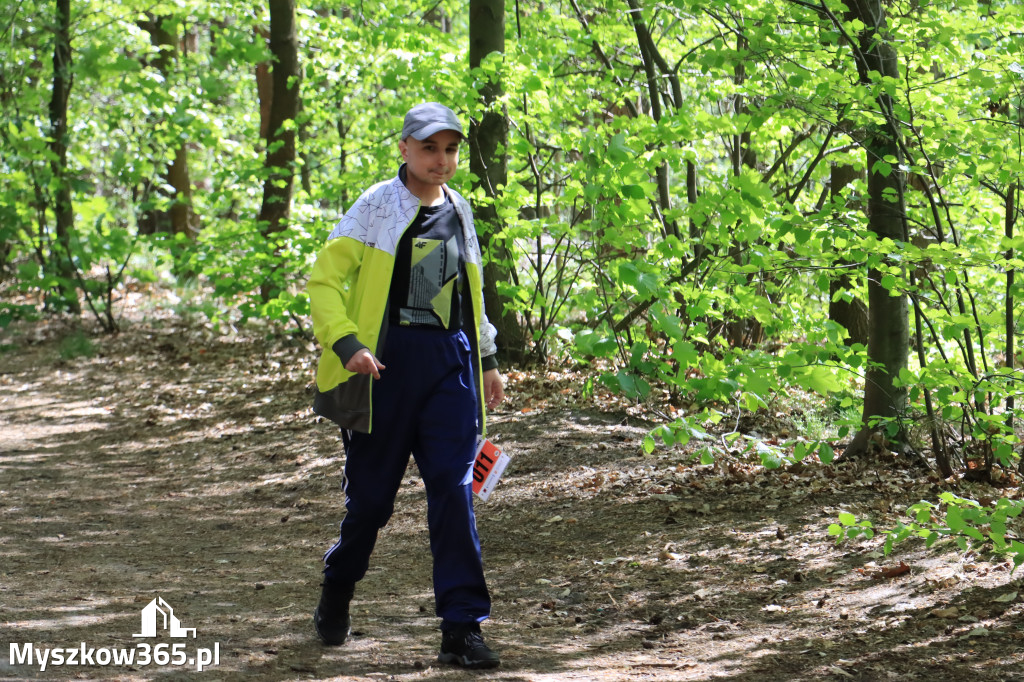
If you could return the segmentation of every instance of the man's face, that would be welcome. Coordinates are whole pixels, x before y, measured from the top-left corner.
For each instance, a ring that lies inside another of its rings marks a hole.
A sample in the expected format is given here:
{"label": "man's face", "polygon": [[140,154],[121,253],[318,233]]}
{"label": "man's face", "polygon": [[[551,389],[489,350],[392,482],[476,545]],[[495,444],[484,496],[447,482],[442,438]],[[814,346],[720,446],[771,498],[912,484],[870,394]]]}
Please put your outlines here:
{"label": "man's face", "polygon": [[441,186],[451,179],[457,168],[461,136],[453,130],[444,130],[431,135],[422,141],[410,136],[398,144],[403,158],[407,165],[407,177],[409,181],[427,186]]}

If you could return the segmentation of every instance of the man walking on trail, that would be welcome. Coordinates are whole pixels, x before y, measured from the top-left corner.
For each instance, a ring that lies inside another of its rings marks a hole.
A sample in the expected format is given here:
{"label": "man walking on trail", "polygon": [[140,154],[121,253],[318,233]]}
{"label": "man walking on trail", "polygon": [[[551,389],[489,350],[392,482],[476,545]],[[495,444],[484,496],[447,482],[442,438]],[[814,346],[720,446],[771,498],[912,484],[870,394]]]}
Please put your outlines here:
{"label": "man walking on trail", "polygon": [[495,358],[495,331],[483,311],[481,253],[468,202],[446,184],[456,170],[463,129],[455,113],[438,102],[414,106],[406,115],[398,147],[404,161],[394,179],[376,184],[360,196],[331,233],[314,266],[308,287],[315,334],[323,349],[317,371],[314,411],[340,425],[346,454],[343,484],[346,511],[338,541],[326,552],[323,588],[314,616],[315,631],[326,645],[342,645],[350,632],[349,606],[357,582],[365,575],[379,530],[388,522],[411,452],[426,486],[436,614],[441,618],[442,639],[439,660],[471,668],[496,668],[500,658],[484,643],[479,624],[489,616],[490,608],[472,502],[472,469],[478,435],[484,432],[486,408],[493,408],[503,400],[503,384]]}

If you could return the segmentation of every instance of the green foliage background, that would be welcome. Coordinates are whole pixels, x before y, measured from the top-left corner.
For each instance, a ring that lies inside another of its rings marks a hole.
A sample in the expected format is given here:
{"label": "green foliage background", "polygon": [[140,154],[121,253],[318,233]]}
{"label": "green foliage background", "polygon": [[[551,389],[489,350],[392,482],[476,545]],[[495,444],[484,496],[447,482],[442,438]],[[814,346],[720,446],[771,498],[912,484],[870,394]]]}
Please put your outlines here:
{"label": "green foliage background", "polygon": [[[784,402],[791,392],[819,393],[840,430],[797,439],[778,448],[749,446],[768,466],[813,455],[830,461],[831,444],[857,426],[856,400],[867,361],[865,350],[829,313],[830,302],[864,300],[867,268],[878,268],[887,289],[912,295],[921,344],[899,381],[910,388],[911,409],[893,429],[925,434],[925,400],[930,400],[961,465],[978,458],[1010,464],[1021,455],[1012,417],[1022,378],[1007,350],[1010,330],[1020,331],[1021,280],[1011,281],[1024,239],[1019,233],[1024,35],[1024,9],[1015,2],[909,2],[887,5],[889,39],[897,49],[900,78],[860,83],[851,38],[866,29],[837,2],[662,2],[516,3],[507,5],[506,51],[469,70],[467,7],[458,2],[304,3],[296,8],[302,72],[296,190],[289,229],[267,240],[256,221],[265,172],[255,71],[267,59],[267,7],[235,2],[115,3],[85,0],[72,6],[73,88],[70,103],[70,172],[76,217],[70,257],[80,277],[69,283],[112,320],[128,280],[180,286],[196,279],[213,294],[196,305],[217,326],[267,318],[284,330],[306,327],[305,274],[331,226],[362,190],[397,170],[396,132],[409,105],[426,100],[443,100],[471,121],[483,114],[478,88],[496,78],[504,84],[510,174],[496,200],[503,223],[492,235],[493,254],[508,253],[509,280],[498,285],[529,334],[532,357],[601,366],[604,384],[639,401],[665,395],[678,409],[651,435],[646,448],[704,438],[707,424]],[[0,10],[0,171],[0,271],[3,279],[0,324],[51,308],[63,255],[55,241],[47,106],[52,75],[53,6],[38,0],[23,0]],[[141,234],[140,215],[171,201],[160,189],[163,169],[181,146],[188,147],[196,235]],[[907,240],[880,240],[866,228],[867,171],[906,176]],[[886,123],[876,103],[879,90],[890,94],[904,136],[905,158],[867,158],[862,143]],[[183,41],[167,74],[155,67],[159,52],[138,20],[154,16]],[[473,184],[466,162],[453,183],[468,193]],[[270,278],[279,294],[267,302],[259,293]],[[838,184],[836,168],[852,178]]]}

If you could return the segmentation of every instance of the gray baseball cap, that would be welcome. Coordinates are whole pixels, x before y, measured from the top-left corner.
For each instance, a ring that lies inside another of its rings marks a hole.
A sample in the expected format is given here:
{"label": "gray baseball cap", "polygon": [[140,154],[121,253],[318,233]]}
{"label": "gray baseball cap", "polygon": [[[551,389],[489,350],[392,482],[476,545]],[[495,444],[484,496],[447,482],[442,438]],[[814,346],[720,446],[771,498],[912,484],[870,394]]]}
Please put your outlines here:
{"label": "gray baseball cap", "polygon": [[465,137],[462,126],[454,112],[450,108],[435,102],[430,102],[416,105],[406,114],[401,135],[402,141],[411,136],[418,140],[422,140],[442,130],[452,130],[458,133],[461,137]]}

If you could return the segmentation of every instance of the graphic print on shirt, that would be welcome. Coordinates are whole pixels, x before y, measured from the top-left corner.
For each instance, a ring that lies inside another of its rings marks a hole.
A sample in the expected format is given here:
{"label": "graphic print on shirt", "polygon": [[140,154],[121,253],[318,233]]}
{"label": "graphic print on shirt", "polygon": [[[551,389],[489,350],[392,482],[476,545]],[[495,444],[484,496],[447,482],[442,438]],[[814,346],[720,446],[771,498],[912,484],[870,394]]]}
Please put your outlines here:
{"label": "graphic print on shirt", "polygon": [[436,239],[414,238],[413,243],[407,305],[400,308],[400,320],[402,325],[439,325],[445,328],[450,328],[453,297],[459,274],[459,251],[457,238],[453,236],[446,241]]}

